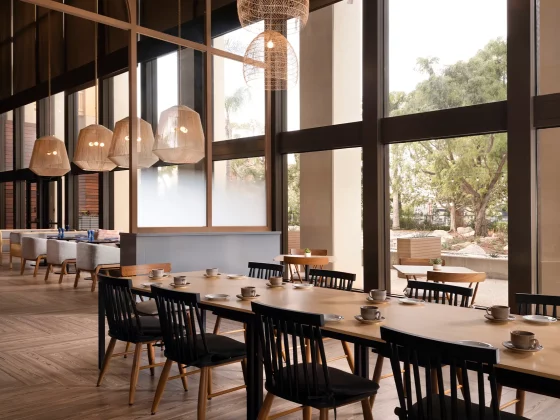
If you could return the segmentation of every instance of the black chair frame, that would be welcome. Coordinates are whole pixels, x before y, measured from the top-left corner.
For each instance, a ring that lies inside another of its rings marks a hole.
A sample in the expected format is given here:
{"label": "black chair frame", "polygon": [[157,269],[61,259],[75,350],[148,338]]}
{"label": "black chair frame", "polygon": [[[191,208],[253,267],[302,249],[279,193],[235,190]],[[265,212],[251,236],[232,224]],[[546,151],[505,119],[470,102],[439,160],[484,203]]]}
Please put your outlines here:
{"label": "black chair frame", "polygon": [[441,283],[428,282],[424,281],[408,280],[407,286],[408,292],[406,296],[424,300],[431,303],[448,304],[454,306],[469,307],[469,302],[473,295],[473,291],[471,288],[452,285]]}

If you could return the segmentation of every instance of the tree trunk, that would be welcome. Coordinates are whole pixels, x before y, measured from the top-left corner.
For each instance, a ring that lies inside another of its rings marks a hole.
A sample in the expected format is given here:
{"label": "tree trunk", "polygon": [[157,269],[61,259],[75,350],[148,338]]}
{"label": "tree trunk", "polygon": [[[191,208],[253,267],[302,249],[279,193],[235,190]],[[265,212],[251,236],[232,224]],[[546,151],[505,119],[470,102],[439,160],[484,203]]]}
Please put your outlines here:
{"label": "tree trunk", "polygon": [[486,220],[486,213],[487,205],[476,205],[475,208],[475,236],[484,237],[488,235],[488,228]]}
{"label": "tree trunk", "polygon": [[400,229],[400,217],[399,198],[399,193],[395,191],[393,191],[393,212],[392,229]]}
{"label": "tree trunk", "polygon": [[453,204],[449,206],[450,220],[450,230],[451,232],[455,232],[456,230],[456,208],[454,204]]}

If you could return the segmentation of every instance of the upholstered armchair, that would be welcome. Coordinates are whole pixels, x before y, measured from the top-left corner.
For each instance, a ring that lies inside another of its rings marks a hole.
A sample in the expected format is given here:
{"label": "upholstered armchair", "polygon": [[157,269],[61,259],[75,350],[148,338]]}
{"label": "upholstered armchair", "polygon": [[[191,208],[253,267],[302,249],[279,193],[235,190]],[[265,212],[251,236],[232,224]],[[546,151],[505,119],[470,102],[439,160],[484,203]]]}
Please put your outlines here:
{"label": "upholstered armchair", "polygon": [[65,241],[50,239],[52,240],[47,240],[47,269],[44,280],[47,282],[50,274],[54,267],[61,267],[61,270],[59,280],[59,284],[61,283],[65,274],[69,274],[67,268],[69,264],[75,264],[77,255],[77,243],[72,241]]}
{"label": "upholstered armchair", "polygon": [[91,292],[95,291],[97,280],[97,275],[100,269],[107,268],[116,268],[120,267],[120,248],[112,246],[86,243],[77,243],[76,274],[74,286],[76,289],[82,271],[88,272],[91,274],[92,282]]}
{"label": "upholstered armchair", "polygon": [[42,259],[46,259],[47,249],[47,239],[43,238],[39,238],[34,236],[23,236],[21,239],[21,253],[22,261],[20,274],[23,275],[27,261],[34,261],[36,263],[33,276],[36,277],[40,263]]}

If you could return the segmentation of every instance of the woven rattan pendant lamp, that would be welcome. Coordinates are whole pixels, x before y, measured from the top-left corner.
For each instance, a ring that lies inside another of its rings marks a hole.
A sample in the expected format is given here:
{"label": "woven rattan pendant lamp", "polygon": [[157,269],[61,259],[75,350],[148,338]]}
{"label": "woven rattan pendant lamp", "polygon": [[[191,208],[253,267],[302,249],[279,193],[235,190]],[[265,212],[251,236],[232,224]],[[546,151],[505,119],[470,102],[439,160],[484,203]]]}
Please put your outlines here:
{"label": "woven rattan pendant lamp", "polygon": [[[188,107],[181,104],[181,94],[182,90],[181,81],[181,47],[178,46],[177,62],[178,84],[178,106],[174,106],[166,110],[161,113],[158,125],[158,130],[153,152],[157,156],[164,162],[176,164],[191,164],[198,163],[205,155],[205,137],[199,113]],[[181,0],[178,0],[178,14],[179,18],[178,27],[178,35],[181,39]]]}
{"label": "woven rattan pendant lamp", "polygon": [[282,90],[286,90],[289,86],[293,86],[297,84],[298,76],[298,62],[297,57],[293,48],[287,39],[281,34],[275,31],[265,31],[257,36],[250,44],[245,53],[243,67],[244,79],[249,86],[262,86],[263,80],[265,90],[273,91]]}
{"label": "woven rattan pendant lamp", "polygon": [[[29,169],[39,176],[46,177],[57,177],[62,176],[70,171],[70,164],[64,142],[56,137],[51,135],[47,135],[37,139],[34,143]],[[50,22],[50,12],[49,10],[47,15],[48,21],[48,96],[49,100],[47,124],[47,132],[51,131],[51,64],[50,31],[51,27]]]}
{"label": "woven rattan pendant lamp", "polygon": [[241,25],[246,29],[255,33],[262,33],[265,29],[282,33],[291,34],[299,32],[304,28],[308,20],[309,14],[309,0],[237,0],[238,15]]}
{"label": "woven rattan pendant lamp", "polygon": [[95,60],[94,64],[95,70],[95,124],[92,124],[80,130],[73,161],[77,166],[86,171],[112,171],[117,165],[108,158],[109,151],[112,141],[113,132],[107,128],[98,124],[98,86],[97,63],[97,42],[98,24],[95,22],[94,49],[94,54]]}
{"label": "woven rattan pendant lamp", "polygon": [[[114,162],[117,166],[124,168],[129,168],[129,116],[115,123],[111,146],[109,152],[109,159]],[[138,117],[138,136],[137,140],[138,169],[149,168],[158,161],[158,157],[152,151],[154,144],[154,138],[151,124]]]}

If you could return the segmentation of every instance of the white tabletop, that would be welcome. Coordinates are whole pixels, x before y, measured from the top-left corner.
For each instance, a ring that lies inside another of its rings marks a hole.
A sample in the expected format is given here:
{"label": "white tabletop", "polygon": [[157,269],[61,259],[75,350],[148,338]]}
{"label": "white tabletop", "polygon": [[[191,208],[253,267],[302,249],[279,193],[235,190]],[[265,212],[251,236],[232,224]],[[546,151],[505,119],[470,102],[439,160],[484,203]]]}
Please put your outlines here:
{"label": "white tabletop", "polygon": [[[429,271],[433,271],[433,267],[431,266],[400,265],[393,265],[393,267],[400,273],[406,276],[426,276]],[[466,267],[454,266],[442,266],[440,270],[436,270],[439,272],[450,273],[474,273],[476,272]]]}

